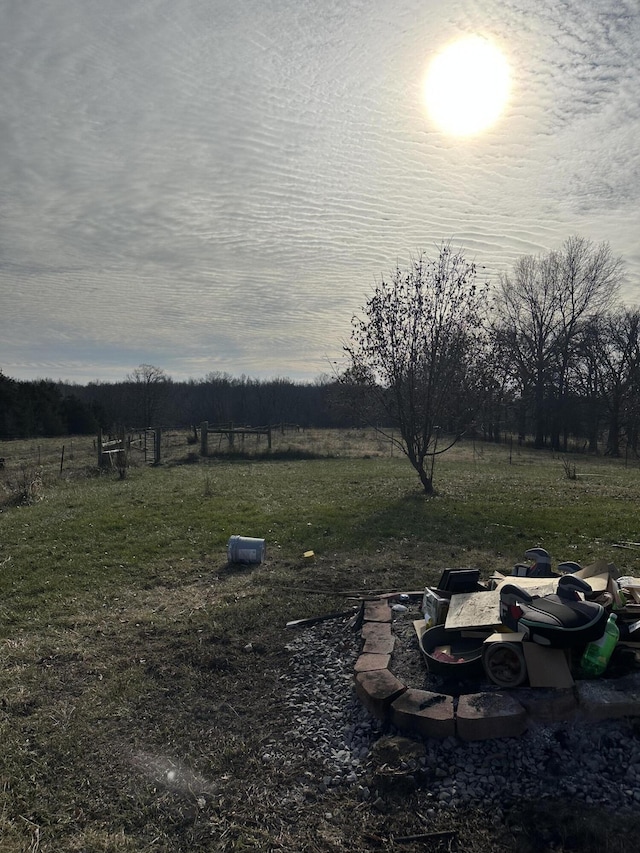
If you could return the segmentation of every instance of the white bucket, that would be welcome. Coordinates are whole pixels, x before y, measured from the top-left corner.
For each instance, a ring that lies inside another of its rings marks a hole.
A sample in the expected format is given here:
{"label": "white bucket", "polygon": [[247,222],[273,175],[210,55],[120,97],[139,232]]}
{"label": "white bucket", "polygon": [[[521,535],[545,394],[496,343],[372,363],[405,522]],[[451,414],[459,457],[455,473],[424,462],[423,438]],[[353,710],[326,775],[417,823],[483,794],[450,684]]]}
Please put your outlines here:
{"label": "white bucket", "polygon": [[229,563],[245,563],[249,564],[254,563],[259,564],[264,560],[266,552],[265,539],[243,537],[238,535],[234,535],[230,537],[227,548],[227,555]]}

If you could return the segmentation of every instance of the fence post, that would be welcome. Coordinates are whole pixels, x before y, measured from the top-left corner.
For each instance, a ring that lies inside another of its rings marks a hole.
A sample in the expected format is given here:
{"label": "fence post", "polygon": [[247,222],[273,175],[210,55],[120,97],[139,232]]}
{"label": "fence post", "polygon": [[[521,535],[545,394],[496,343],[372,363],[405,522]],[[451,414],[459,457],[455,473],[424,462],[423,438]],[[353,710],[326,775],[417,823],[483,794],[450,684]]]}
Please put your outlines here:
{"label": "fence post", "polygon": [[98,466],[97,467],[102,468],[103,462],[102,450],[103,444],[103,439],[101,427],[98,432],[97,441]]}
{"label": "fence post", "polygon": [[116,456],[117,464],[120,478],[124,479],[126,475],[126,470],[128,467],[129,457],[128,446],[124,426],[121,426],[118,435],[118,439],[120,447],[120,451]]}
{"label": "fence post", "polygon": [[161,428],[157,428],[155,431],[154,450],[154,464],[156,465],[160,464],[161,458]]}
{"label": "fence post", "polygon": [[207,421],[203,421],[200,426],[201,432],[200,440],[201,438],[201,456],[208,456],[208,427],[209,425]]}

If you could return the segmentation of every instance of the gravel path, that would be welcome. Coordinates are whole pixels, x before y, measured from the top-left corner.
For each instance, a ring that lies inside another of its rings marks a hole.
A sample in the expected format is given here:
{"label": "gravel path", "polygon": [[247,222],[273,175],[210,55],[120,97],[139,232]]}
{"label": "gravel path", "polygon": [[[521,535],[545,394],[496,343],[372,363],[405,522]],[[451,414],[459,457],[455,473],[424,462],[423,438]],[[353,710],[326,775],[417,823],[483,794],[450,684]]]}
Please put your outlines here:
{"label": "gravel path", "polygon": [[[321,792],[336,786],[355,786],[360,798],[376,804],[384,790],[385,774],[403,778],[424,791],[432,815],[439,809],[491,805],[500,820],[502,808],[522,798],[529,800],[564,795],[582,802],[621,809],[640,806],[640,742],[631,723],[617,721],[595,724],[567,723],[530,728],[521,738],[471,742],[454,739],[415,741],[372,718],[353,694],[353,666],[363,644],[358,633],[354,633],[342,619],[307,628],[294,635],[289,643],[288,701],[296,720],[288,748],[301,749],[324,766],[324,775],[315,781]],[[422,660],[417,671],[423,677]]]}

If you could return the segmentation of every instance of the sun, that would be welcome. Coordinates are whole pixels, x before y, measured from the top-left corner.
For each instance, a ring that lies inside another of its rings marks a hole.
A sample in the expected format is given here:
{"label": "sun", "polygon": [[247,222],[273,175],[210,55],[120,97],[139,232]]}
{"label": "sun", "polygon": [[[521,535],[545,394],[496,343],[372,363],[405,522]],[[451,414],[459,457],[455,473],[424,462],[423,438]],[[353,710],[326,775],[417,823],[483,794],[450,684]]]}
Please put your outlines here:
{"label": "sun", "polygon": [[430,118],[446,133],[458,136],[470,136],[481,132],[491,126],[498,119],[506,104],[510,88],[510,68],[502,52],[486,38],[473,35],[455,41],[443,49],[430,64],[424,81],[424,98]]}

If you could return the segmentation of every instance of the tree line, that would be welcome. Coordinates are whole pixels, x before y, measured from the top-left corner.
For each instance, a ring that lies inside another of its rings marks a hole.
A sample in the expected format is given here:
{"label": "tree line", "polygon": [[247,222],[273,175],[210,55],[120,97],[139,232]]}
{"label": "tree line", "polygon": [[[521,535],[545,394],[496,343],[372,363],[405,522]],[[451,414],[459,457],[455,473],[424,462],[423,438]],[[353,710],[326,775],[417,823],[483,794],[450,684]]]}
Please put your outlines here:
{"label": "tree line", "polygon": [[492,290],[478,280],[478,269],[459,252],[444,244],[433,261],[423,255],[381,280],[359,318],[354,316],[345,369],[307,383],[281,378],[263,380],[213,371],[203,378],[176,382],[160,367],[143,363],[120,382],[92,382],[82,385],[49,380],[19,381],[0,374],[0,438],[92,433],[122,424],[132,428],[155,427],[189,428],[200,423],[262,425],[290,423],[303,427],[344,428],[367,424],[396,426],[403,407],[419,425],[417,434],[402,437],[413,455],[424,460],[445,447],[440,436],[466,434],[493,441],[511,437],[562,452],[575,445],[589,452],[638,453],[640,430],[640,309],[619,302],[623,265],[605,242],[597,245],[581,237],[569,237],[558,251],[520,258]]}
{"label": "tree line", "polygon": [[133,429],[156,427],[189,429],[207,420],[211,425],[232,423],[259,426],[287,423],[302,427],[339,428],[356,426],[357,418],[346,409],[337,391],[338,383],[335,379],[322,378],[310,383],[300,383],[284,378],[261,380],[245,376],[235,377],[225,373],[210,373],[205,378],[175,382],[162,368],[145,364],[140,366],[122,382],[92,382],[82,385],[51,380],[21,381],[0,374],[0,439],[89,434],[115,432],[120,425]]}
{"label": "tree line", "polygon": [[93,402],[89,399],[82,399],[82,389],[76,386],[69,386],[49,380],[21,381],[9,378],[0,372],[0,439],[28,438],[39,436],[79,435],[95,433],[106,420],[105,414],[98,402]]}

